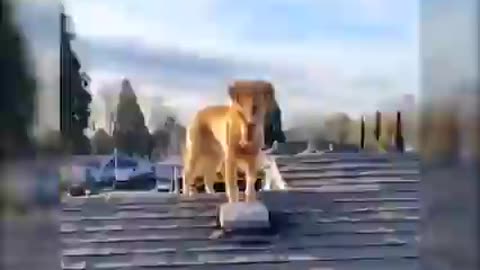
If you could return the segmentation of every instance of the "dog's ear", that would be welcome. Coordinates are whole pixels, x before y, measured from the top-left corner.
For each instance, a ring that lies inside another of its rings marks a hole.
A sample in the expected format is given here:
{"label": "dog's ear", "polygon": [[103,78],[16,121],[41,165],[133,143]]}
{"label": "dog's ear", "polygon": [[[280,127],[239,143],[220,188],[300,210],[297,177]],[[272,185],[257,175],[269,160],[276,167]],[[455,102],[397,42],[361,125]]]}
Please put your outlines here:
{"label": "dog's ear", "polygon": [[275,95],[275,91],[272,84],[268,82],[263,90],[263,99],[265,103],[266,111],[269,112],[273,111],[275,109],[276,105]]}
{"label": "dog's ear", "polygon": [[238,91],[234,85],[230,85],[228,89],[229,95],[233,103],[234,102],[238,102]]}

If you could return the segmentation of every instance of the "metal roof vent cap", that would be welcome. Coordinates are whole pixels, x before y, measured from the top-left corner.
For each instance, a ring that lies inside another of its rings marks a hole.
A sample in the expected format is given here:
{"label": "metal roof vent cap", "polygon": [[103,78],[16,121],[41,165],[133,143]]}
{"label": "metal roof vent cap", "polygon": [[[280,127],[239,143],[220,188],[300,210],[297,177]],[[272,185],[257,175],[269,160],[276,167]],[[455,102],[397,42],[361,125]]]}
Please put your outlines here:
{"label": "metal roof vent cap", "polygon": [[268,229],[270,226],[270,219],[269,212],[266,206],[260,201],[256,201],[252,202],[243,202],[225,203],[220,206],[219,213],[219,222],[222,229],[227,231],[244,230],[249,230]]}

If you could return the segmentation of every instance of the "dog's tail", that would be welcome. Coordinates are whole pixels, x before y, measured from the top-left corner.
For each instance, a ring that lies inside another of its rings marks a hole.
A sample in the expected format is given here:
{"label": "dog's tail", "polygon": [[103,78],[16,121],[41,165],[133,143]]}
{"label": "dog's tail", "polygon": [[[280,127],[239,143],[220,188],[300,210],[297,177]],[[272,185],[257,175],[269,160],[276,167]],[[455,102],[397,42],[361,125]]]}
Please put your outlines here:
{"label": "dog's tail", "polygon": [[192,185],[190,177],[189,178],[191,167],[191,158],[189,149],[187,149],[188,145],[188,142],[182,142],[180,146],[180,152],[182,163],[183,163],[182,170],[181,179],[182,177],[181,184],[181,194],[189,196],[191,188]]}
{"label": "dog's tail", "polygon": [[188,165],[189,161],[189,152],[187,148],[188,146],[188,139],[189,141],[188,134],[188,129],[187,132],[185,139],[180,144],[180,157],[183,164],[182,164],[184,168]]}
{"label": "dog's tail", "polygon": [[186,162],[186,147],[185,142],[181,142],[183,143],[180,143],[180,156],[183,163],[184,166]]}
{"label": "dog's tail", "polygon": [[182,172],[181,177],[182,179],[181,188],[179,187],[178,191],[182,190],[181,194],[186,194],[186,187],[185,189],[186,183],[186,173],[188,172],[189,168],[189,152],[187,148],[189,137],[189,133],[188,128],[187,128],[184,140],[180,142],[180,157],[182,164]]}

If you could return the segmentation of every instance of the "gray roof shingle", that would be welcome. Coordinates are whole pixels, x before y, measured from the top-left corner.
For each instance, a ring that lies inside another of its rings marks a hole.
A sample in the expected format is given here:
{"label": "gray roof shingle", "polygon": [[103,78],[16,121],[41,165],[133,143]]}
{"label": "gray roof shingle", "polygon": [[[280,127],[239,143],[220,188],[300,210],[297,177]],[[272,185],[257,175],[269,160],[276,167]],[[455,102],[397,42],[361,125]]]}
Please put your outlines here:
{"label": "gray roof shingle", "polygon": [[[407,170],[393,171],[392,167],[409,167],[408,163],[415,163],[415,156],[373,158],[362,154],[336,156],[328,155],[305,157],[278,157],[278,164],[288,184],[297,188],[287,191],[260,192],[259,196],[271,212],[272,228],[268,230],[228,233],[220,230],[217,224],[217,207],[226,200],[223,194],[210,195],[200,194],[192,198],[179,197],[173,194],[162,194],[153,192],[113,194],[109,197],[71,198],[63,203],[61,233],[64,269],[189,269],[400,269],[417,269],[417,230],[419,215],[418,176]],[[367,176],[359,172],[369,172],[390,169],[393,175]],[[339,171],[351,176],[335,175]],[[333,174],[328,177],[321,173]],[[410,181],[402,182],[402,177]]]}

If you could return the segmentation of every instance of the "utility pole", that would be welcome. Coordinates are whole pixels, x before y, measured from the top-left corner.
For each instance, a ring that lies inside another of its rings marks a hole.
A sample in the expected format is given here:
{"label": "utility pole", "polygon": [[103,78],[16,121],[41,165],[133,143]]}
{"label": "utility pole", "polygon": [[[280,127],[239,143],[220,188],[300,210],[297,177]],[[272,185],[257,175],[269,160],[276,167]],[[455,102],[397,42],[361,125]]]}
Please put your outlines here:
{"label": "utility pole", "polygon": [[65,141],[69,141],[71,137],[72,123],[71,119],[72,115],[71,72],[71,54],[70,41],[73,37],[73,33],[70,33],[68,27],[68,21],[69,17],[65,13],[63,9],[60,15],[60,129],[62,136]]}
{"label": "utility pole", "polygon": [[376,111],[375,118],[375,128],[374,132],[375,138],[378,142],[381,136],[381,113],[380,111]]}
{"label": "utility pole", "polygon": [[403,153],[405,149],[404,143],[404,139],[402,129],[401,111],[397,111],[396,127],[395,138],[395,144],[398,152],[399,152]]}
{"label": "utility pole", "polygon": [[360,149],[363,150],[365,149],[365,117],[363,114],[361,118],[360,139]]}

